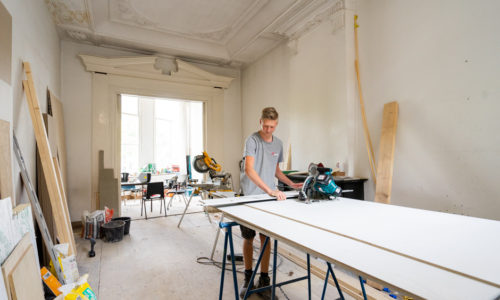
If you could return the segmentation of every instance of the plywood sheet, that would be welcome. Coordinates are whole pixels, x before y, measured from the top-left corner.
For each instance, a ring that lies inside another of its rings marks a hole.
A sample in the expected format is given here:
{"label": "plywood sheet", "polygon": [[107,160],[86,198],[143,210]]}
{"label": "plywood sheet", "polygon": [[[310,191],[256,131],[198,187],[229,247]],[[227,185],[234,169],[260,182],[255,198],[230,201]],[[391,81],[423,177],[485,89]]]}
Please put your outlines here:
{"label": "plywood sheet", "polygon": [[3,198],[11,197],[12,205],[14,205],[14,201],[12,197],[12,169],[11,150],[10,123],[4,120],[0,120],[0,199]]}
{"label": "plywood sheet", "polygon": [[384,105],[382,128],[380,143],[377,171],[377,177],[375,197],[375,202],[386,203],[390,203],[392,184],[393,170],[395,147],[396,132],[398,117],[398,102],[391,102]]}
{"label": "plywood sheet", "polygon": [[51,105],[53,119],[54,119],[55,130],[54,132],[57,137],[56,140],[56,144],[57,152],[53,153],[54,156],[57,157],[58,162],[61,173],[61,177],[65,191],[67,191],[67,164],[65,130],[64,123],[63,106],[61,102],[50,90],[48,92]]}
{"label": "plywood sheet", "polygon": [[43,288],[41,281],[39,265],[37,263],[33,246],[31,243],[29,235],[25,235],[21,240],[2,266],[2,271],[4,278],[4,283],[10,298],[10,299],[27,300],[40,300],[44,299]]}

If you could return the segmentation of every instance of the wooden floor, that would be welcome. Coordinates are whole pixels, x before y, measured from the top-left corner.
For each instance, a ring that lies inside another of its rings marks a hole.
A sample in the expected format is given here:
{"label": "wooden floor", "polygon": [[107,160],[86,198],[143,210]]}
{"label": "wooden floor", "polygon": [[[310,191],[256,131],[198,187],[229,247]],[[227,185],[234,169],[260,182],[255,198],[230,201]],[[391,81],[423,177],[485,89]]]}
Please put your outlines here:
{"label": "wooden floor", "polygon": [[[221,269],[215,266],[197,263],[197,258],[210,256],[216,231],[218,214],[211,214],[214,223],[210,223],[204,213],[186,214],[180,230],[177,226],[180,216],[172,216],[132,221],[130,232],[122,241],[115,243],[107,243],[99,240],[95,246],[96,256],[89,259],[90,242],[77,237],[78,265],[81,274],[89,273],[89,282],[100,300],[116,299],[218,299]],[[306,271],[282,257],[278,257],[279,264],[277,278],[278,282],[306,275]],[[280,299],[307,299],[307,281],[302,281],[285,286],[276,292]],[[312,299],[320,299],[324,280],[312,276]],[[225,278],[224,299],[234,299],[234,294],[231,273],[227,272]],[[238,228],[234,239],[236,252],[240,254],[242,241]],[[338,299],[338,293],[334,287],[328,286],[326,299]],[[223,238],[219,238],[215,259],[220,261],[223,249]],[[239,273],[238,284],[242,284],[243,274]],[[249,299],[261,299],[257,295]],[[345,299],[352,299],[347,294]],[[240,264],[239,269],[244,269]]]}

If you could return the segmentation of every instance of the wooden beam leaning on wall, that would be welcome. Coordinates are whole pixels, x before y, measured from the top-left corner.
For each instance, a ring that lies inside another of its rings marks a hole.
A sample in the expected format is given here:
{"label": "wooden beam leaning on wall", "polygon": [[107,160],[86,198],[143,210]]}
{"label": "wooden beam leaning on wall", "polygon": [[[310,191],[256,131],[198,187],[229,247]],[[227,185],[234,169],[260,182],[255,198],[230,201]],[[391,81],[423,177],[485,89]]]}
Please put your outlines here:
{"label": "wooden beam leaning on wall", "polygon": [[357,82],[359,99],[364,130],[364,135],[368,156],[371,169],[371,174],[375,185],[377,181],[376,175],[377,177],[377,170],[376,170],[374,153],[367,122],[364,104],[361,82],[360,76],[359,57],[358,32],[357,28],[359,27],[357,21],[358,17],[356,14],[354,17],[354,26],[355,48],[355,67]]}
{"label": "wooden beam leaning on wall", "polygon": [[398,103],[396,102],[385,103],[383,112],[382,131],[380,141],[377,174],[377,180],[375,196],[375,202],[385,203],[389,204],[390,202],[392,185],[393,170],[395,147],[395,143],[398,115]]}
{"label": "wooden beam leaning on wall", "polygon": [[75,240],[73,235],[69,216],[66,212],[63,201],[62,193],[58,183],[57,176],[47,135],[34,85],[30,64],[27,62],[23,62],[27,80],[23,80],[23,85],[33,125],[35,135],[40,155],[43,170],[47,183],[47,187],[53,212],[58,238],[60,243],[69,243],[69,255],[76,254]]}

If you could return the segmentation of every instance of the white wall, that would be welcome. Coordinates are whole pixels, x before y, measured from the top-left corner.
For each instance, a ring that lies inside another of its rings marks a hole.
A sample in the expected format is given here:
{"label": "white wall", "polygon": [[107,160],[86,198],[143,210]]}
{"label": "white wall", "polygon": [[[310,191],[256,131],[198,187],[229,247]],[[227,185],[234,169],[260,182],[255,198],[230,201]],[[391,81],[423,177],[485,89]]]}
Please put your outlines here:
{"label": "white wall", "polygon": [[[500,123],[498,115],[500,111],[500,20],[497,15],[500,10],[500,2],[493,0],[469,1],[398,1],[394,0],[370,1],[359,2],[360,25],[359,32],[361,70],[363,77],[367,114],[375,148],[378,150],[383,103],[395,100],[399,101],[400,111],[396,144],[392,200],[393,204],[450,212],[500,220],[500,197],[498,191],[500,176]],[[360,152],[358,157],[367,156]],[[361,167],[367,170],[368,164]]]}
{"label": "white wall", "polygon": [[[0,0],[11,14],[12,18],[12,80],[10,85],[0,80],[0,118],[9,121],[19,141],[32,183],[36,185],[35,168],[35,138],[31,119],[22,87],[22,81],[25,77],[22,62],[26,61],[30,62],[34,78],[36,91],[42,113],[47,111],[46,91],[48,87],[55,95],[60,96],[60,45],[55,26],[48,11],[46,4],[42,1],[28,0],[30,1]],[[28,200],[20,179],[18,165],[13,152],[12,151],[14,188],[16,203],[27,202]]]}
{"label": "white wall", "polygon": [[[134,56],[139,54],[111,49],[62,41],[62,98],[64,98],[64,109],[67,134],[68,170],[68,200],[70,204],[70,215],[72,220],[79,220],[83,210],[91,210],[91,199],[96,196],[91,194],[92,179],[91,174],[91,146],[92,117],[91,113],[92,87],[92,74],[86,71],[81,60],[77,55],[84,54],[107,57]],[[224,136],[224,145],[220,145],[224,153],[223,157],[215,157],[216,160],[222,164],[223,168],[233,173],[233,175],[237,180],[237,165],[240,155],[237,149],[240,143],[241,135],[240,110],[241,102],[240,95],[239,70],[200,64],[194,64],[199,67],[219,75],[230,76],[235,78],[228,89],[224,91],[224,111],[219,113],[223,118],[224,130],[215,134]],[[169,59],[160,59],[156,65],[161,68],[172,64]],[[240,181],[236,181],[237,186]]]}
{"label": "white wall", "polygon": [[[361,73],[368,123],[377,159],[384,102],[398,100],[400,107],[396,143],[392,198],[393,204],[469,215],[500,220],[500,202],[496,185],[500,177],[500,122],[497,115],[500,110],[500,38],[500,19],[495,15],[500,9],[500,2],[491,0],[472,1],[383,1],[359,0],[357,12],[360,17],[359,37]],[[371,178],[366,151],[355,82],[352,21],[353,10],[346,12],[346,27],[332,34],[327,21],[298,40],[298,52],[294,55],[286,45],[281,45],[245,69],[242,74],[242,119],[244,137],[256,129],[261,107],[275,105],[282,115],[276,135],[286,142],[289,137],[292,143],[292,168],[304,170],[310,161],[323,161],[332,167],[337,161],[348,162],[348,175]],[[373,180],[365,183],[365,199],[374,199]]]}
{"label": "white wall", "polygon": [[349,114],[346,84],[345,41],[346,35],[344,29],[334,30],[329,22],[325,22],[315,29],[301,37],[298,41],[296,50],[285,44],[281,45],[244,70],[242,76],[242,97],[243,101],[242,108],[243,132],[245,137],[258,130],[261,110],[267,106],[275,106],[281,116],[275,135],[282,140],[286,151],[288,141],[292,146],[292,169],[306,170],[310,162],[322,162],[328,166],[334,167],[337,162],[347,163],[349,158],[348,145],[348,120],[353,117]]}

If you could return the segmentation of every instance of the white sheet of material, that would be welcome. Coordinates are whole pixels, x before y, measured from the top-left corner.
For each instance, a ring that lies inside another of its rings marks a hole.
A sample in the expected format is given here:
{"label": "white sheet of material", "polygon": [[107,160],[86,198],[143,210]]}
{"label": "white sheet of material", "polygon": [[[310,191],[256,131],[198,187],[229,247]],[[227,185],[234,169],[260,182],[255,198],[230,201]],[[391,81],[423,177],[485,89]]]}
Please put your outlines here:
{"label": "white sheet of material", "polygon": [[227,217],[279,239],[330,262],[339,264],[363,276],[380,280],[391,286],[423,298],[432,299],[493,299],[500,295],[500,238],[500,222],[488,220],[362,201],[341,198],[337,200],[308,204],[294,200],[265,202],[219,208]]}
{"label": "white sheet of material", "polygon": [[[215,199],[208,199],[202,201],[204,206],[216,207],[229,206],[239,204],[258,202],[274,200],[277,198],[273,197],[266,194],[261,194],[259,195],[254,195],[238,197],[225,198]],[[298,191],[289,191],[284,193],[287,198],[298,198]]]}

